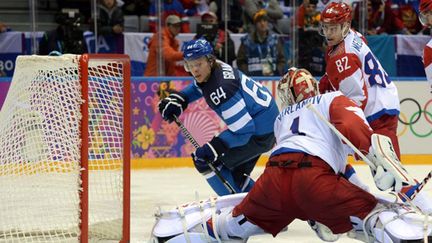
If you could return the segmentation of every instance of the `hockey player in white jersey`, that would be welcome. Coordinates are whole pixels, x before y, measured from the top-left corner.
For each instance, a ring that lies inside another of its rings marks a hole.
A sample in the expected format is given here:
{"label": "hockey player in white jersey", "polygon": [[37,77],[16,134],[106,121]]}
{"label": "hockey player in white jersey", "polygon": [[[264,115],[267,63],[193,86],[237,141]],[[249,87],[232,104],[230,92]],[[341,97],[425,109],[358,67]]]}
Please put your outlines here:
{"label": "hockey player in white jersey", "polygon": [[[387,136],[391,139],[393,146],[398,158],[400,159],[400,152],[397,135],[398,116],[400,109],[398,93],[397,88],[365,42],[362,36],[357,32],[351,29],[352,9],[346,4],[341,2],[339,3],[330,3],[323,11],[321,15],[321,32],[325,37],[329,46],[326,55],[326,63],[327,61],[326,73],[320,81],[319,88],[321,93],[329,91],[339,90],[345,95],[354,101],[361,107],[364,112],[367,121],[375,133]],[[422,192],[416,197],[420,200],[431,201],[429,197]],[[427,207],[422,209],[427,213],[432,213],[432,207]],[[349,179],[359,186],[362,186],[362,182],[358,180]],[[410,187],[402,189],[409,194],[412,191]],[[350,174],[345,172],[348,178]]]}
{"label": "hockey player in white jersey", "polygon": [[[431,39],[424,48],[423,55],[423,59],[426,76],[427,80],[429,84],[430,91],[432,94],[432,39]],[[422,0],[420,1],[419,12],[419,19],[422,24],[427,27],[431,28],[432,26],[432,0]]]}
{"label": "hockey player in white jersey", "polygon": [[[386,170],[387,165],[379,155],[382,148],[376,147],[373,142],[381,136],[373,133],[367,122],[361,109],[354,102],[343,95],[340,91],[319,95],[316,81],[307,70],[291,68],[279,83],[278,90],[282,99],[287,106],[279,115],[273,125],[277,143],[272,152],[263,174],[259,178],[249,193],[217,198],[185,205],[174,210],[158,214],[158,220],[153,230],[154,241],[163,239],[170,243],[185,242],[245,242],[250,236],[266,232],[275,236],[295,219],[317,221],[327,226],[335,234],[345,233],[353,229],[350,218],[355,219],[362,227],[365,233],[364,242],[400,242],[404,240],[417,240],[426,238],[431,234],[432,224],[425,220],[423,215],[409,207],[379,199],[375,196],[351,183],[339,175],[345,168],[347,156],[344,143],[316,114],[306,107],[311,106],[336,127],[338,131],[350,140],[355,147],[370,157],[374,163],[374,180],[381,190],[386,190],[396,184],[411,182],[401,181],[400,177]],[[395,155],[393,163],[403,170]],[[389,152],[392,148],[391,142],[385,145]]]}
{"label": "hockey player in white jersey", "polygon": [[[320,33],[325,37],[329,47],[325,56],[327,65],[326,69],[326,73],[321,79],[319,85],[320,93],[339,90],[345,95],[355,101],[363,110],[370,125],[375,133],[385,135],[391,138],[394,148],[400,160],[400,151],[397,136],[398,115],[400,111],[398,93],[396,87],[391,81],[382,66],[373,54],[365,42],[363,36],[359,33],[351,29],[352,9],[348,4],[341,2],[332,2],[325,7],[321,14],[321,20]],[[351,165],[348,163],[345,172],[345,177],[355,184],[366,189],[368,187],[361,182]]]}
{"label": "hockey player in white jersey", "polygon": [[344,3],[330,3],[323,11],[321,15],[321,33],[326,39],[329,47],[326,54],[326,73],[320,81],[319,87],[321,92],[340,90],[345,95],[356,102],[363,110],[367,120],[374,131],[379,134],[385,135],[391,138],[397,154],[400,159],[400,151],[396,134],[400,108],[397,88],[365,42],[359,33],[351,29],[352,11],[351,7]]}

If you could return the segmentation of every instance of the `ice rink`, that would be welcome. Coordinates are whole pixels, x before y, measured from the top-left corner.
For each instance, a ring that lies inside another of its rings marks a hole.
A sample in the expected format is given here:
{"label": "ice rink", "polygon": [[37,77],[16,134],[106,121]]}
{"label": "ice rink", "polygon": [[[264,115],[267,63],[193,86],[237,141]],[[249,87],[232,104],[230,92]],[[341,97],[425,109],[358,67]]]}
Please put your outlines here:
{"label": "ice rink", "polygon": [[[197,191],[201,199],[205,199],[214,194],[201,175],[192,168],[177,168],[173,169],[145,170],[136,170],[132,172],[131,204],[131,242],[147,242],[149,238],[151,229],[155,220],[153,215],[157,206],[161,206],[164,209],[168,209],[180,204],[195,200],[195,191]],[[310,243],[322,242],[309,227],[306,222],[296,220],[289,226],[288,231],[281,233],[275,239],[271,235],[251,237],[248,242],[262,243],[271,242]],[[413,165],[406,166],[411,175],[421,181],[432,168],[432,165]],[[367,166],[360,165],[354,166],[361,179],[370,186],[372,192],[378,192],[373,183],[373,181]],[[262,172],[265,167],[256,167],[251,177],[256,179]],[[351,239],[344,235],[337,242],[346,243],[359,241]],[[423,189],[432,197],[432,184],[431,182]]]}

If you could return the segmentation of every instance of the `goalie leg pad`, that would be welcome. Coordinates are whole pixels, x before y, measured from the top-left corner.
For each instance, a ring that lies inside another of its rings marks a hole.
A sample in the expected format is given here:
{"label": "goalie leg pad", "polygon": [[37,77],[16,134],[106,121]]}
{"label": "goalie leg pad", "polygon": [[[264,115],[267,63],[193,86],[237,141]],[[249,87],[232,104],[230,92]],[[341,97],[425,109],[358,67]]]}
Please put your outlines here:
{"label": "goalie leg pad", "polygon": [[412,201],[412,203],[416,206],[424,213],[430,215],[432,214],[432,200],[430,196],[424,191],[420,191],[417,195]]}
{"label": "goalie leg pad", "polygon": [[395,203],[383,204],[379,203],[377,206],[363,221],[363,230],[365,234],[365,242],[398,242],[410,240],[420,240],[425,238],[432,233],[432,223],[428,220],[427,216],[419,213],[406,206]]}
{"label": "goalie leg pad", "polygon": [[219,212],[221,209],[234,206],[240,203],[246,195],[246,193],[242,193],[240,194],[235,194],[226,196],[188,203],[167,211],[160,211],[156,213],[156,222],[153,228],[152,233],[153,238],[159,238],[172,239],[180,235],[184,235],[185,239],[189,237],[191,232],[200,233],[203,239],[208,238],[208,233],[204,231],[204,227],[202,224],[210,219],[215,212]]}

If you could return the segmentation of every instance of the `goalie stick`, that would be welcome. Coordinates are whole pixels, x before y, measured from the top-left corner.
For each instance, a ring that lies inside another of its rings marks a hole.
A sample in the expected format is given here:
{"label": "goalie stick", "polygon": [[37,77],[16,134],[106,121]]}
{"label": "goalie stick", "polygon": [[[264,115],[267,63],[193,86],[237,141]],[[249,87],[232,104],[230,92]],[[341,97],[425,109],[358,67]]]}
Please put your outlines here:
{"label": "goalie stick", "polygon": [[[306,107],[310,110],[322,121],[342,140],[361,158],[362,158],[364,162],[368,164],[372,169],[376,169],[376,166],[360,151],[340,132],[326,119],[313,107],[311,103],[309,103]],[[402,190],[398,193],[399,197],[403,200],[406,199],[413,200],[421,190],[426,184],[432,176],[432,171],[430,171],[426,177],[419,183],[418,182],[416,186],[411,185],[410,189]],[[408,195],[412,189],[414,189],[414,193],[413,191],[411,195]]]}
{"label": "goalie stick", "polygon": [[[192,135],[178,118],[178,117],[174,115],[174,120],[181,130],[183,134],[195,148],[196,149],[200,147],[200,146]],[[223,184],[230,193],[231,194],[235,194],[236,192],[232,186],[226,181],[220,173],[219,170],[217,170],[212,162],[208,161],[207,160],[208,165],[210,168],[215,174]]]}
{"label": "goalie stick", "polygon": [[[402,198],[402,200],[406,199],[406,197],[411,200],[415,198],[419,192],[420,192],[430,179],[432,176],[432,171],[430,171],[423,180],[411,189],[407,189],[407,190],[402,189],[400,197]],[[407,196],[407,193],[412,193],[410,197]],[[409,191],[413,189],[415,190],[412,192]],[[406,191],[407,192],[402,192],[402,191]]]}

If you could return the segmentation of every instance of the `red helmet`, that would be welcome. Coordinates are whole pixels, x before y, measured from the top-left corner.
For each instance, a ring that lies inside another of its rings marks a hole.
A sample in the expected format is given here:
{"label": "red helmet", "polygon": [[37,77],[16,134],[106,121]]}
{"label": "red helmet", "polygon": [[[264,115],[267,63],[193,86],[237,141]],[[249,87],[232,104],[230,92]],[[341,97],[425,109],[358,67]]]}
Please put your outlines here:
{"label": "red helmet", "polygon": [[288,71],[279,81],[278,86],[278,92],[280,97],[282,101],[285,105],[291,105],[299,102],[305,99],[318,95],[319,93],[317,82],[310,72],[305,69],[298,69],[292,66]]}
{"label": "red helmet", "polygon": [[322,23],[326,23],[337,24],[351,21],[352,19],[352,11],[351,7],[347,4],[342,2],[331,2],[333,3],[328,4],[321,14],[321,21]]}
{"label": "red helmet", "polygon": [[420,1],[419,12],[423,12],[427,11],[432,10],[432,0],[422,0]]}

